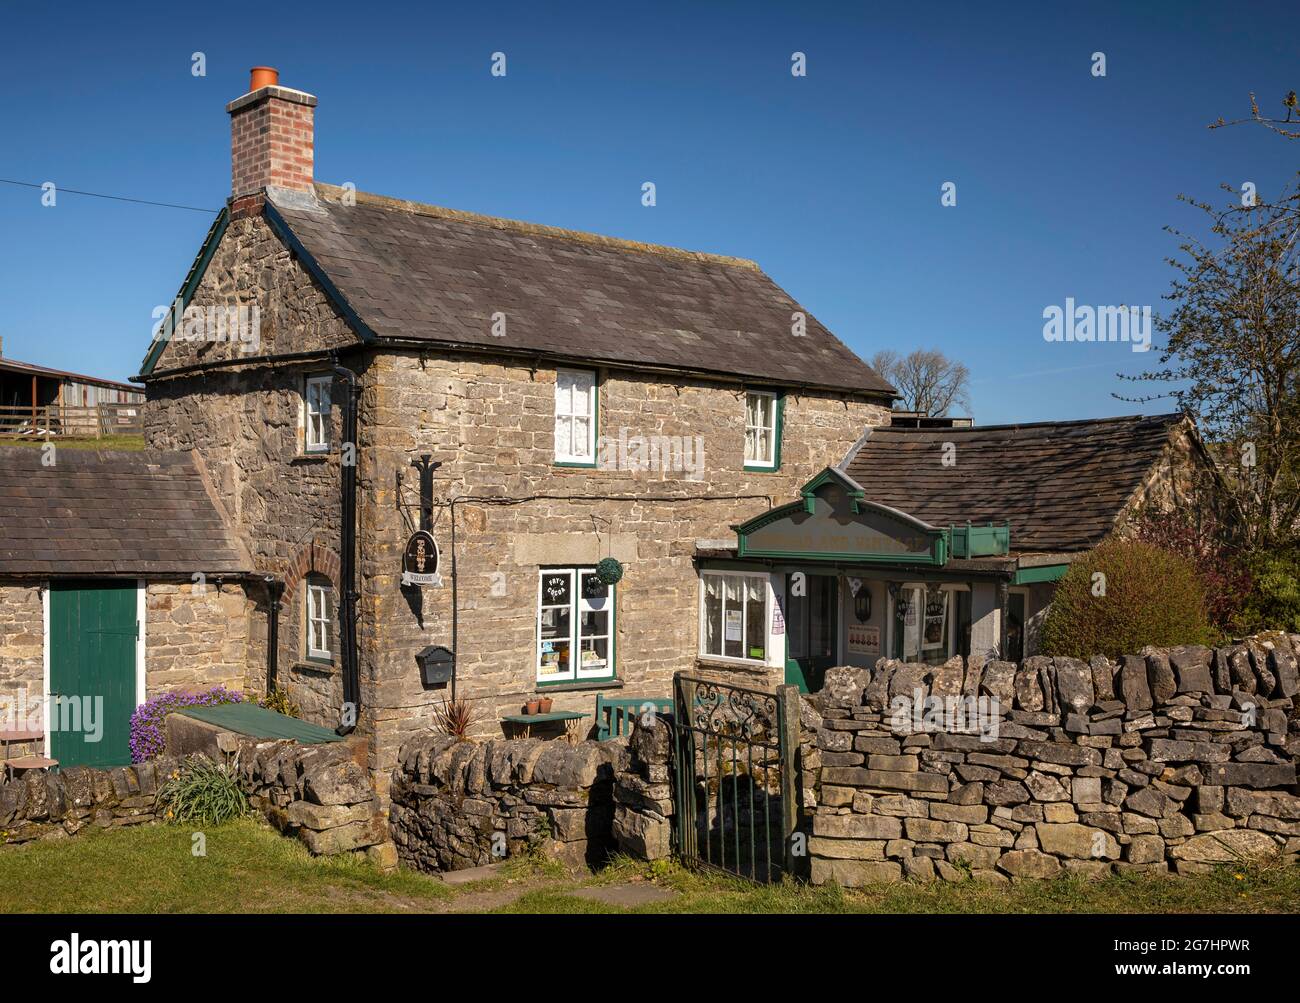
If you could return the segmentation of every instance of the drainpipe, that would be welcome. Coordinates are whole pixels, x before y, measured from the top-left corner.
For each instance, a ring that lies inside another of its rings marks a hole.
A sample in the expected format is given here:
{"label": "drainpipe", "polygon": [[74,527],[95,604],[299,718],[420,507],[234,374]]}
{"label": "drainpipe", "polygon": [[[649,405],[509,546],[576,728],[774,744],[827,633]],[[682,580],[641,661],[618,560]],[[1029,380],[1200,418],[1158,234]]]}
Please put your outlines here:
{"label": "drainpipe", "polygon": [[[343,659],[343,701],[353,707],[352,724],[340,724],[335,732],[340,735],[351,734],[360,715],[360,699],[356,607],[358,596],[356,588],[356,446],[358,430],[358,402],[361,390],[357,373],[334,362],[333,369],[335,377],[347,387],[343,402],[343,460],[341,482],[340,597],[340,636]],[[352,452],[350,464],[346,452],[350,445]]]}
{"label": "drainpipe", "polygon": [[285,588],[284,583],[268,575],[264,580],[268,596],[267,630],[266,691],[268,695],[276,689],[278,677],[278,645],[279,619],[281,599]]}

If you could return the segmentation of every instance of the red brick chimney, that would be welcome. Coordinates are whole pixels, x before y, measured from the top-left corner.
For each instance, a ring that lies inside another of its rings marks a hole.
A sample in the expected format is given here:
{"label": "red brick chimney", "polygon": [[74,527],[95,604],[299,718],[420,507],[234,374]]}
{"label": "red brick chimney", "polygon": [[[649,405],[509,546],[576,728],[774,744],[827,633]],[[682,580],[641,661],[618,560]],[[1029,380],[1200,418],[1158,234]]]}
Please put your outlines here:
{"label": "red brick chimney", "polygon": [[[229,103],[225,108],[231,117],[232,153],[232,204],[252,195],[259,195],[268,186],[307,192],[313,192],[314,110],[317,102],[315,95],[279,86],[277,70],[267,67],[254,67],[251,72],[250,91]],[[260,196],[254,200],[260,206]]]}

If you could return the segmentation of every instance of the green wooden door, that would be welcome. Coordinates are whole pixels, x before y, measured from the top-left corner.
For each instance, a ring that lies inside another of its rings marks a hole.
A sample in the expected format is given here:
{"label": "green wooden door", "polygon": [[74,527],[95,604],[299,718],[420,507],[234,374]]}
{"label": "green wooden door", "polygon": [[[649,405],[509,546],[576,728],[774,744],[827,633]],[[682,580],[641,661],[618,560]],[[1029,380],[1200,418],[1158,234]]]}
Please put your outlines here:
{"label": "green wooden door", "polygon": [[799,686],[801,693],[818,692],[822,688],[825,671],[836,664],[839,628],[839,603],[838,582],[835,576],[807,573],[800,590],[794,588],[792,575],[787,575],[785,612],[787,653],[785,683]]}
{"label": "green wooden door", "polygon": [[129,721],[136,706],[137,588],[134,582],[101,581],[52,584],[50,591],[50,705],[45,709],[51,737],[51,755],[63,766],[81,765],[104,767],[130,764]]}

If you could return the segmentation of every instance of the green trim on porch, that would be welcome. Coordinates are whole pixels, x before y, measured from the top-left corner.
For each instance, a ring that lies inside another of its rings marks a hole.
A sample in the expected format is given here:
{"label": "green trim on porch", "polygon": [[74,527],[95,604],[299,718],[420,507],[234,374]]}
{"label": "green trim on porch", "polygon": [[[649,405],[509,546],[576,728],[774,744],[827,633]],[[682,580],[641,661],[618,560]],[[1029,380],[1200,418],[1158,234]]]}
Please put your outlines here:
{"label": "green trim on porch", "polygon": [[1062,563],[1019,568],[1015,574],[1012,585],[1020,585],[1060,581],[1070,566],[1068,563]]}

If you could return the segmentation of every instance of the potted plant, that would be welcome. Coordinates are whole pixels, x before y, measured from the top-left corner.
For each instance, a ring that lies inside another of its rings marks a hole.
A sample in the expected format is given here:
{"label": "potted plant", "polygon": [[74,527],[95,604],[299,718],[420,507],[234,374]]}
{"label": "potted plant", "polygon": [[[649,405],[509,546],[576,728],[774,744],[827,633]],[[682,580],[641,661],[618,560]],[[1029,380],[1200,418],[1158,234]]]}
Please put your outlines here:
{"label": "potted plant", "polygon": [[548,696],[539,698],[539,711],[543,714],[547,714],[551,712],[553,705],[553,699]]}
{"label": "potted plant", "polygon": [[533,698],[526,703],[525,708],[525,713],[528,715],[534,715],[539,713],[540,702],[540,698]]}

